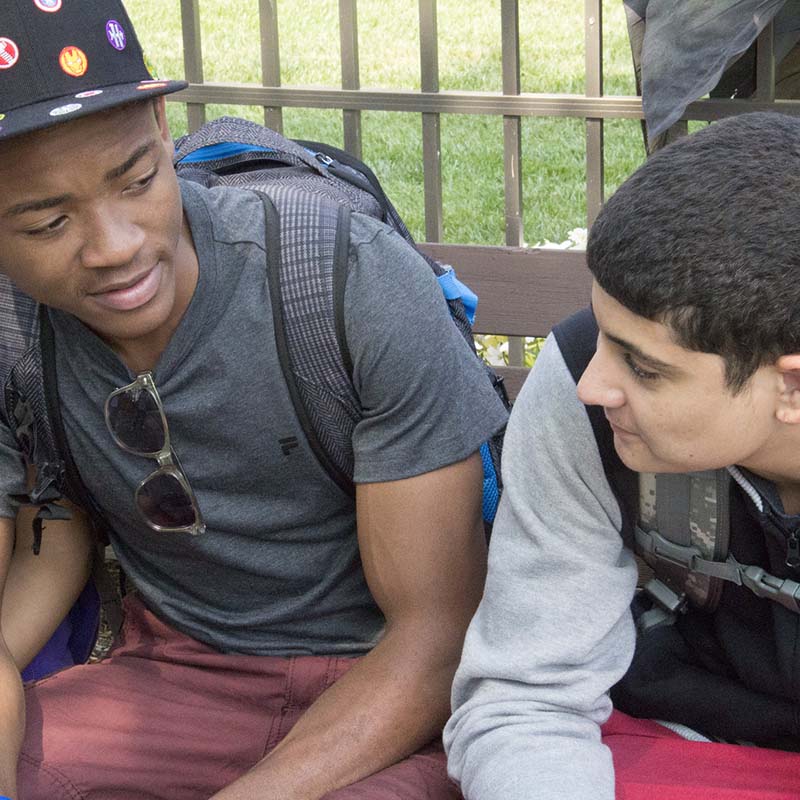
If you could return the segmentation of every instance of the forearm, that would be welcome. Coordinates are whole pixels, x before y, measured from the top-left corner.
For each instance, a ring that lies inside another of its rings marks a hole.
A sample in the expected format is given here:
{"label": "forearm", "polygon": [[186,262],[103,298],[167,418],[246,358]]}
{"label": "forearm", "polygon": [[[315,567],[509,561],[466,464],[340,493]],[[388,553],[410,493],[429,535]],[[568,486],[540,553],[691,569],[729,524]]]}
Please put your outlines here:
{"label": "forearm", "polygon": [[24,732],[25,720],[24,694],[19,672],[0,636],[0,793],[10,797],[16,797],[16,782],[17,762]]}
{"label": "forearm", "polygon": [[16,547],[9,568],[2,599],[1,625],[6,644],[20,670],[24,669],[44,645],[70,609],[86,584],[90,574],[92,543],[88,527],[82,515],[73,509],[73,519],[66,521],[48,521],[45,526],[45,535],[40,554],[34,555],[32,551],[32,520],[35,510],[30,508],[22,508],[17,521]]}
{"label": "forearm", "polygon": [[214,796],[214,800],[245,800],[257,796],[261,800],[316,800],[333,789],[348,785],[402,759],[439,734],[449,712],[449,691],[460,649],[460,637],[453,637],[452,627],[428,623],[423,627],[410,623],[388,630],[384,639],[311,706],[283,741],[250,772]]}

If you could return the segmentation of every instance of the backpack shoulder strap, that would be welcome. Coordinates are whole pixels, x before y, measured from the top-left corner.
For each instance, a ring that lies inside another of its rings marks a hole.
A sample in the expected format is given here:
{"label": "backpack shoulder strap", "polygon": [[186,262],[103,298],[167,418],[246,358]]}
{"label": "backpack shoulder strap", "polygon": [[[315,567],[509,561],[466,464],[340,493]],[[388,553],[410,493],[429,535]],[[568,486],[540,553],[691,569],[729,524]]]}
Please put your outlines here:
{"label": "backpack shoulder strap", "polygon": [[97,534],[105,528],[101,516],[82,480],[68,448],[59,406],[53,334],[46,308],[19,291],[4,278],[0,286],[0,329],[3,333],[3,344],[0,367],[4,375],[3,416],[18,443],[26,461],[34,470],[34,485],[27,494],[16,498],[21,503],[40,508],[34,521],[34,552],[38,552],[41,543],[42,523],[48,519],[69,518],[69,512],[55,503],[64,495],[88,512]]}
{"label": "backpack shoulder strap", "polygon": [[327,201],[318,195],[287,187],[277,187],[270,194],[260,193],[266,216],[267,273],[278,354],[296,413],[313,451],[332,478],[345,491],[354,494],[352,479],[354,464],[352,434],[356,423],[362,416],[359,401],[352,382],[352,365],[346,343],[343,317],[335,311],[337,303],[343,304],[349,248],[350,211],[347,207]]}
{"label": "backpack shoulder strap", "polygon": [[34,470],[34,484],[26,494],[18,495],[13,498],[21,504],[37,506],[39,510],[34,520],[34,553],[40,552],[43,519],[69,518],[69,513],[54,503],[66,493],[64,464],[56,440],[46,395],[43,356],[41,345],[41,326],[46,314],[42,307],[4,280],[0,290],[0,329],[3,333],[2,363],[3,377],[3,417],[16,440],[26,464]]}
{"label": "backpack shoulder strap", "polygon": [[[638,510],[638,477],[622,463],[613,445],[613,434],[600,406],[585,406],[590,421],[607,479],[620,507],[622,518],[622,534],[624,543],[633,550],[635,538],[634,534]],[[553,327],[553,333],[565,362],[576,385],[579,381],[595,352],[598,330],[592,310],[587,307]]]}
{"label": "backpack shoulder strap", "polygon": [[639,519],[636,531],[636,549],[655,573],[655,578],[644,588],[661,606],[672,614],[681,609],[689,599],[695,607],[711,612],[716,609],[722,592],[723,578],[704,572],[704,562],[723,562],[727,559],[730,534],[730,477],[726,469],[674,474],[641,473],[639,477],[640,494]]}

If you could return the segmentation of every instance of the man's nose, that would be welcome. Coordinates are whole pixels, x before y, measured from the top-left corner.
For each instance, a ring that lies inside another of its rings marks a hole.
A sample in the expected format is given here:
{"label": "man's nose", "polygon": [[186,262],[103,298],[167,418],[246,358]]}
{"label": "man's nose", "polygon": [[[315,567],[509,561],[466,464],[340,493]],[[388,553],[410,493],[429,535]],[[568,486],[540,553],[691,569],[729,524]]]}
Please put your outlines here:
{"label": "man's nose", "polygon": [[577,386],[578,397],[585,405],[597,405],[607,408],[618,408],[625,404],[625,396],[624,392],[613,378],[614,372],[610,365],[600,352],[596,352],[592,359],[586,368]]}
{"label": "man's nose", "polygon": [[144,243],[145,235],[142,227],[119,210],[110,206],[97,209],[87,222],[81,256],[83,266],[90,268],[102,268],[123,266],[132,262]]}

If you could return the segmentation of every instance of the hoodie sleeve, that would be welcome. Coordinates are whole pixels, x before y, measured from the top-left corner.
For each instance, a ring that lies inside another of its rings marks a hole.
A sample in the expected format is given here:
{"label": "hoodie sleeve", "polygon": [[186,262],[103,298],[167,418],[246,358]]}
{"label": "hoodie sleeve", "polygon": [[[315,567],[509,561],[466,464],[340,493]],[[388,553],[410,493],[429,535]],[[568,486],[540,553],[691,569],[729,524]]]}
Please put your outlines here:
{"label": "hoodie sleeve", "polygon": [[629,607],[638,576],[633,556],[622,545],[620,510],[605,476],[588,417],[555,340],[550,336],[515,405],[505,439],[503,465],[504,492],[491,540],[488,577],[483,599],[469,630],[453,690],[453,714],[444,732],[451,776],[460,783],[466,800],[614,800],[614,777],[611,753],[600,741],[600,726],[612,712],[607,690],[623,676],[633,655],[635,635]]}

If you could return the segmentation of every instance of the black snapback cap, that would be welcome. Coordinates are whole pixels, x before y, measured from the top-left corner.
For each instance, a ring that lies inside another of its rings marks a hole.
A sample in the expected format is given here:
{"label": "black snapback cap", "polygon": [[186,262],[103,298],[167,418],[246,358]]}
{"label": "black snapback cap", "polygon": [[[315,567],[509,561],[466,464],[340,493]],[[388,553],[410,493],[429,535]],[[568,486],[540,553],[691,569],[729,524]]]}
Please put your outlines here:
{"label": "black snapback cap", "polygon": [[186,81],[154,80],[147,66],[133,27],[120,0],[0,0],[0,139],[5,139],[134,101],[177,91],[187,86]]}

